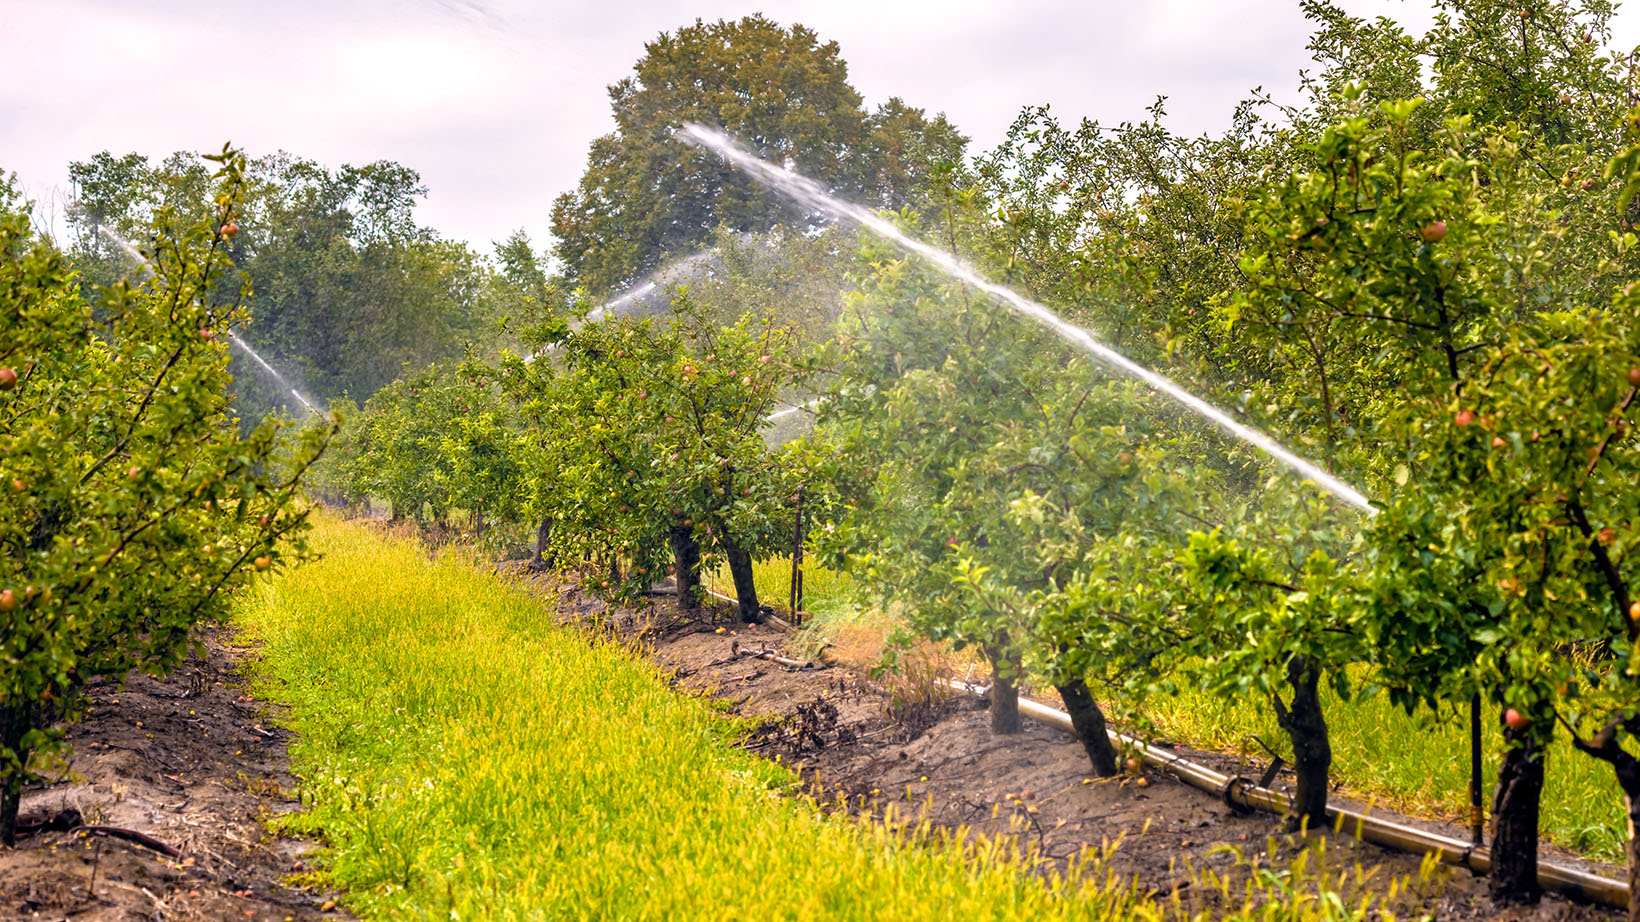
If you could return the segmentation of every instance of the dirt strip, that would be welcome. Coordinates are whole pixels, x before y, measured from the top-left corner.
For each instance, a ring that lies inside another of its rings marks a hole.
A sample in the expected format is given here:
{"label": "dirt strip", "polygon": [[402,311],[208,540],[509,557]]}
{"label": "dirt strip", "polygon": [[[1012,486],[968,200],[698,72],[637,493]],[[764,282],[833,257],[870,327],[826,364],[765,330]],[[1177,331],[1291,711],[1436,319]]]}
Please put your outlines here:
{"label": "dirt strip", "polygon": [[[107,683],[90,689],[91,714],[69,730],[74,751],[59,782],[25,791],[20,820],[48,825],[19,840],[16,849],[0,849],[0,919],[116,922],[239,920],[306,922],[352,918],[331,903],[334,895],[292,887],[287,881],[301,878],[314,843],[269,835],[266,819],[294,808],[295,779],[288,774],[287,733],[278,727],[278,708],[250,698],[238,669],[251,651],[227,644],[220,632],[207,639],[205,657],[192,659],[163,681],[133,672],[123,689]],[[87,826],[110,826],[137,832],[178,853],[174,856],[127,839],[89,832]]]}

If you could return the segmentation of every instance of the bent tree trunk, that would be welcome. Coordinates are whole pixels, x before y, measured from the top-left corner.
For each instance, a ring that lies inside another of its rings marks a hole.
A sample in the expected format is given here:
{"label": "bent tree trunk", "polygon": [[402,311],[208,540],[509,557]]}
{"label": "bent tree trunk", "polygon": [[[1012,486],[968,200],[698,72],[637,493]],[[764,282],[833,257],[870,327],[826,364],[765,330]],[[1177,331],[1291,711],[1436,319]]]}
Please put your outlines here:
{"label": "bent tree trunk", "polygon": [[681,526],[675,526],[669,530],[669,542],[673,553],[678,594],[679,609],[690,612],[698,611],[700,607],[700,547],[691,529]]}
{"label": "bent tree trunk", "polygon": [[1022,728],[1019,708],[1017,683],[1018,673],[1018,664],[1009,659],[1002,651],[1002,646],[985,648],[992,665],[993,675],[990,693],[990,729],[993,734],[1006,735],[1020,733]]}
{"label": "bent tree trunk", "polygon": [[29,754],[22,749],[22,740],[31,722],[31,709],[22,707],[0,707],[0,766],[16,764],[16,770],[0,769],[0,811],[0,844],[11,848],[15,843],[18,810]]}
{"label": "bent tree trunk", "polygon": [[1628,915],[1629,922],[1640,922],[1640,844],[1635,837],[1640,824],[1640,761],[1623,749],[1616,736],[1621,724],[1615,721],[1591,741],[1586,742],[1573,735],[1573,743],[1579,750],[1609,763],[1625,796],[1625,804],[1628,821],[1628,833],[1624,848],[1629,892]]}
{"label": "bent tree trunk", "polygon": [[1504,733],[1506,748],[1493,803],[1491,863],[1489,890],[1493,900],[1504,903],[1536,903],[1541,894],[1537,878],[1538,834],[1540,802],[1545,776],[1543,742],[1527,731],[1515,731],[1504,724]]}
{"label": "bent tree trunk", "polygon": [[1296,788],[1287,822],[1289,828],[1325,829],[1327,824],[1328,779],[1332,754],[1325,720],[1319,696],[1320,669],[1305,656],[1296,656],[1288,663],[1287,672],[1292,695],[1290,705],[1284,705],[1278,694],[1272,698],[1279,725],[1288,735],[1293,748]]}
{"label": "bent tree trunk", "polygon": [[761,621],[760,606],[755,587],[753,562],[749,554],[732,541],[725,539],[723,544],[734,584],[738,603],[738,616],[743,623],[757,623]]}
{"label": "bent tree trunk", "polygon": [[1105,717],[1083,679],[1074,678],[1056,687],[1064,702],[1077,736],[1082,743],[1091,761],[1094,774],[1099,777],[1112,777],[1118,773],[1116,753],[1108,735]]}

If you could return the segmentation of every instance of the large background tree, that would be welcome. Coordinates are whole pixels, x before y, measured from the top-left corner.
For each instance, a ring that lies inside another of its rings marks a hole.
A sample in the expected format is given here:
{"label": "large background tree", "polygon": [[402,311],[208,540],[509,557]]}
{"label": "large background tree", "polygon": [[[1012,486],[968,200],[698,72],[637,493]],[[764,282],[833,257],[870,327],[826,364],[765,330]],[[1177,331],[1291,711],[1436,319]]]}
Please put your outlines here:
{"label": "large background tree", "polygon": [[738,231],[764,231],[780,220],[804,224],[809,216],[793,211],[714,156],[674,139],[675,129],[690,120],[719,127],[735,135],[763,157],[785,163],[836,190],[891,208],[909,200],[934,163],[961,158],[967,140],[941,116],[930,117],[894,98],[873,112],[865,111],[835,42],[822,43],[814,32],[798,24],[788,29],[758,14],[734,22],[695,23],[651,41],[632,75],[609,88],[617,130],[594,141],[579,188],[560,197],[552,211],[558,254],[570,279],[597,295],[618,290],[664,261],[700,247],[720,225]]}

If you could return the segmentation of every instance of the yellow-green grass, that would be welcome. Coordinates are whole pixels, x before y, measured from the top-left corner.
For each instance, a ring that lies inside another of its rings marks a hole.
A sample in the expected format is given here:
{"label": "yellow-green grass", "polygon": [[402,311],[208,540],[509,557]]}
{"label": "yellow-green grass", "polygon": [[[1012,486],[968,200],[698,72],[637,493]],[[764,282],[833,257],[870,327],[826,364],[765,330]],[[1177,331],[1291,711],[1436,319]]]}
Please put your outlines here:
{"label": "yellow-green grass", "polygon": [[[1323,698],[1334,756],[1332,775],[1354,794],[1374,799],[1381,805],[1414,814],[1466,822],[1469,810],[1469,725],[1467,705],[1459,712],[1406,714],[1382,694],[1343,702],[1329,692]],[[1539,830],[1557,844],[1592,857],[1621,861],[1627,823],[1622,795],[1608,764],[1575,751],[1563,735],[1547,750],[1545,790]],[[1269,759],[1256,743],[1245,742],[1253,734],[1281,750],[1286,738],[1276,724],[1269,704],[1251,700],[1233,701],[1195,691],[1147,703],[1146,712],[1164,737],[1206,749],[1240,753],[1245,744],[1251,756]],[[1488,810],[1502,750],[1495,714],[1486,713],[1483,736],[1484,795]]]}
{"label": "yellow-green grass", "polygon": [[[802,607],[807,614],[824,616],[854,610],[854,583],[848,574],[830,570],[812,562],[805,562],[803,569],[804,600]],[[783,610],[789,607],[791,584],[791,557],[783,556],[754,562],[754,579],[761,603]],[[727,565],[705,574],[704,581],[709,589],[732,596],[736,593]]]}
{"label": "yellow-green grass", "polygon": [[[240,605],[238,623],[263,646],[257,681],[263,696],[289,704],[288,723],[298,734],[291,751],[307,811],[286,822],[296,830],[321,833],[328,842],[327,873],[366,919],[1097,919],[1154,918],[1166,909],[1095,873],[1030,874],[1009,849],[920,838],[823,810],[800,795],[786,770],[728,745],[732,728],[707,701],[674,692],[656,667],[624,648],[557,625],[542,601],[498,579],[489,567],[453,551],[430,558],[413,540],[321,519],[313,540],[324,560],[269,581]],[[1261,918],[1321,918],[1315,895]]]}

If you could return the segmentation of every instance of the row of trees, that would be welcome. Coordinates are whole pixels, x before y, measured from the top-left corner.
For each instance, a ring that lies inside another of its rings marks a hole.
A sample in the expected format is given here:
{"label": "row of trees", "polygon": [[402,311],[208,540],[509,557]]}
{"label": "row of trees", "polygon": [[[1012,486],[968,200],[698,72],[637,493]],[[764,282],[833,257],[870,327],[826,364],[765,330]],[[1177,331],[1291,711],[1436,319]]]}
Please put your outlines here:
{"label": "row of trees", "polygon": [[222,613],[228,598],[254,574],[304,558],[300,479],[324,448],[331,429],[319,424],[297,434],[272,419],[245,430],[233,424],[226,330],[245,321],[246,284],[228,258],[244,198],[246,162],[237,151],[206,158],[216,169],[205,177],[210,208],[199,220],[167,206],[156,210],[143,252],[149,266],[141,281],[92,286],[67,256],[32,230],[11,184],[0,182],[0,474],[0,749],[0,843],[13,844],[22,786],[64,748],[61,722],[82,713],[86,683],[103,678],[122,680],[132,668],[159,674],[177,665],[188,651],[195,626]]}
{"label": "row of trees", "polygon": [[[1137,125],[1064,127],[1042,110],[1025,111],[1002,147],[972,163],[929,163],[900,220],[1269,431],[1371,497],[1375,515],[1346,508],[1017,317],[874,242],[863,242],[831,337],[781,333],[750,285],[728,300],[686,288],[670,320],[575,323],[552,317],[531,336],[540,353],[457,376],[509,408],[525,514],[542,524],[543,551],[565,563],[598,560],[594,588],[618,594],[675,567],[689,602],[697,555],[721,556],[735,570],[745,618],[757,615],[746,560],[784,546],[793,485],[824,493],[816,547],[925,636],[982,649],[994,665],[993,728],[1015,730],[1014,683],[1031,674],[1059,687],[1099,773],[1115,772],[1100,702],[1142,722],[1145,701],[1185,685],[1267,700],[1288,737],[1298,778],[1293,822],[1324,822],[1331,755],[1321,690],[1381,689],[1406,708],[1472,706],[1495,713],[1508,742],[1493,807],[1493,894],[1506,901],[1536,898],[1537,817],[1546,745],[1558,732],[1611,766],[1632,807],[1640,798],[1635,526],[1640,459],[1629,418],[1640,383],[1640,306],[1633,227],[1640,165],[1627,60],[1604,52],[1609,5],[1453,0],[1423,37],[1310,0],[1319,69],[1300,108],[1252,99],[1222,137],[1179,138],[1155,115]],[[682,106],[644,108],[651,89],[693,82],[640,64],[642,78],[615,93],[644,116],[595,149],[577,207],[605,218],[661,214],[665,230],[696,242],[719,223],[737,229],[748,194],[669,139]],[[609,231],[636,249],[564,249],[572,280],[595,292],[629,279],[674,238]],[[652,45],[651,55],[709,83],[733,59],[724,23]],[[775,395],[822,394],[816,437],[771,451],[757,435]],[[752,142],[850,192],[852,179],[801,159],[827,147],[770,129]],[[813,246],[814,216],[778,213],[788,247]],[[663,216],[654,196],[726,208]],[[615,156],[642,128],[649,156]],[[1630,837],[1630,882],[1640,895],[1640,852]],[[793,342],[827,338],[799,360]],[[733,98],[780,92],[747,84]],[[833,254],[856,249],[833,235]]]}

